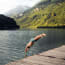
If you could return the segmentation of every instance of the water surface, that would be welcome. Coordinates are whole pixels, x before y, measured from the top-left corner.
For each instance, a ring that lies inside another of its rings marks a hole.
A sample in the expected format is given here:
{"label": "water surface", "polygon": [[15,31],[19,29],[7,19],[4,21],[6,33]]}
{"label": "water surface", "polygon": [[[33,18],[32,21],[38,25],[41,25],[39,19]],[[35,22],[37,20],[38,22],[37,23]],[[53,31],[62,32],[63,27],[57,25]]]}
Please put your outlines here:
{"label": "water surface", "polygon": [[47,35],[46,37],[42,38],[35,43],[35,45],[33,45],[33,46],[28,53],[28,56],[35,54],[37,54],[41,52],[46,51],[50,49],[58,47],[65,44],[65,29],[45,29],[43,30],[24,30],[10,31],[0,31],[0,65],[4,65],[10,62],[20,59],[24,58],[24,50],[26,45],[32,37],[34,37],[39,34],[44,33],[48,34]]}

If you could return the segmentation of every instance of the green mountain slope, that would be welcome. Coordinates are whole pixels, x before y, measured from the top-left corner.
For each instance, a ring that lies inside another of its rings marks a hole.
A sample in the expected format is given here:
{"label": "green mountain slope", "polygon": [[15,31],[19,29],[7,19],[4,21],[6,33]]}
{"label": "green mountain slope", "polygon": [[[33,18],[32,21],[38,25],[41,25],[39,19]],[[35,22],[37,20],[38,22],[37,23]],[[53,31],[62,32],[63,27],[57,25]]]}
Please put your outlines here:
{"label": "green mountain slope", "polygon": [[[65,26],[65,2],[59,2],[58,1],[56,2],[54,0],[51,0],[51,1],[53,1],[52,3],[47,1],[47,2],[45,1],[45,3],[47,3],[46,5],[43,3],[43,4],[37,4],[33,9],[31,9],[32,10],[25,14],[21,18],[18,19],[16,19],[17,22],[20,25],[20,28],[30,28],[30,29],[34,29],[39,27],[57,27],[57,26]],[[50,1],[50,0],[49,0]]]}

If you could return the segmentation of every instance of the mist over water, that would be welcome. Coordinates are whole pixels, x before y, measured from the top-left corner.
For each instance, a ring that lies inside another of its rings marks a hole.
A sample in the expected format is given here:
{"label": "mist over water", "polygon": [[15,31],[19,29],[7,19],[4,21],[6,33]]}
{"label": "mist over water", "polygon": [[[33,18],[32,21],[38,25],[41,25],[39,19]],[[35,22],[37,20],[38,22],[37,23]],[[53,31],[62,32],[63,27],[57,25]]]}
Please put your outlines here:
{"label": "mist over water", "polygon": [[58,47],[62,45],[65,45],[65,30],[63,29],[45,29],[43,30],[24,30],[10,31],[0,31],[0,65],[3,65],[8,63],[19,59],[23,59],[24,57],[24,50],[26,45],[29,41],[29,40],[37,35],[42,33],[46,33],[48,35],[46,37],[42,38],[35,43],[28,53],[28,56],[40,53],[51,49],[54,48]]}

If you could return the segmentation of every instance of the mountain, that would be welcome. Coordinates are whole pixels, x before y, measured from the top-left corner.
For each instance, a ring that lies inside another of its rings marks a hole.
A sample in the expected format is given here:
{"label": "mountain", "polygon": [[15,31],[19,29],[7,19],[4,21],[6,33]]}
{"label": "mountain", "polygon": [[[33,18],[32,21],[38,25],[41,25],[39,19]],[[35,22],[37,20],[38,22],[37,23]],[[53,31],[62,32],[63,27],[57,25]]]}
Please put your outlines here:
{"label": "mountain", "polygon": [[12,9],[6,13],[6,15],[11,17],[11,15],[14,19],[15,16],[15,18],[19,16],[19,15],[22,16],[24,12],[30,8],[31,7],[25,6],[17,6],[17,7]]}
{"label": "mountain", "polygon": [[41,0],[43,1],[39,3],[30,10],[24,14],[25,15],[19,18],[17,18],[15,19],[20,26],[20,28],[28,28],[32,29],[41,28],[64,28],[65,26],[65,0]]}
{"label": "mountain", "polygon": [[19,26],[17,25],[15,20],[11,18],[4,15],[0,14],[0,30],[12,30],[19,29]]}

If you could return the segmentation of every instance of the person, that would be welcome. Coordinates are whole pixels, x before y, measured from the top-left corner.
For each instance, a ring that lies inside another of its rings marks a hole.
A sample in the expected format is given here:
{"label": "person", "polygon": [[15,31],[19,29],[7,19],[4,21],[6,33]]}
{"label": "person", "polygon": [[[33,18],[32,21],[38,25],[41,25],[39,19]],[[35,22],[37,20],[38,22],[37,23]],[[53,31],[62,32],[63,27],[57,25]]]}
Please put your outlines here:
{"label": "person", "polygon": [[30,42],[26,45],[25,50],[25,56],[27,56],[27,53],[34,43],[41,38],[47,36],[45,35],[47,34],[43,33],[39,35],[38,35],[30,40]]}

